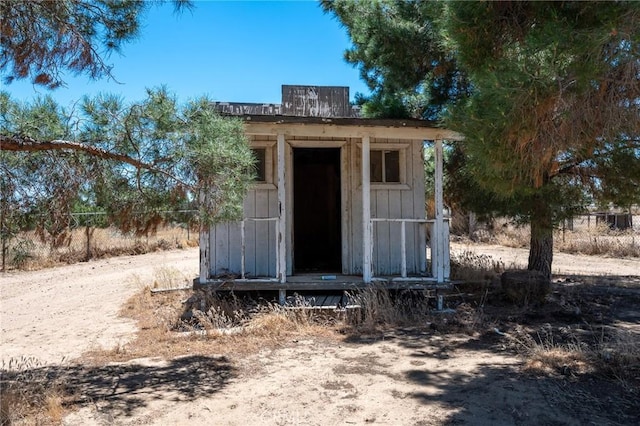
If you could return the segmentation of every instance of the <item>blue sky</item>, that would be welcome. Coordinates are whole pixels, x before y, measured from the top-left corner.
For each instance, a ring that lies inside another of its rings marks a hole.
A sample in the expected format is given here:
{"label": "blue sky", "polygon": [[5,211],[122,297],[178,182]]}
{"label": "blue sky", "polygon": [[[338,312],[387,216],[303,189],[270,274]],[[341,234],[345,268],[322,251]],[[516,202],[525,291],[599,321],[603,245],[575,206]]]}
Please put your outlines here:
{"label": "blue sky", "polygon": [[343,60],[343,52],[351,45],[346,32],[332,16],[325,14],[315,1],[196,1],[194,10],[175,15],[171,4],[151,8],[145,17],[140,38],[123,46],[122,55],[114,53],[107,60],[113,67],[113,74],[118,82],[102,79],[95,82],[86,77],[65,76],[67,86],[53,91],[34,86],[26,80],[2,86],[14,99],[28,101],[40,94],[50,94],[64,107],[85,96],[102,92],[119,94],[129,102],[145,98],[145,88],[166,85],[183,102],[206,94],[214,100],[243,102],[280,103],[282,84],[297,84],[349,86],[352,100],[356,92],[369,93],[366,85],[360,80],[358,71]]}

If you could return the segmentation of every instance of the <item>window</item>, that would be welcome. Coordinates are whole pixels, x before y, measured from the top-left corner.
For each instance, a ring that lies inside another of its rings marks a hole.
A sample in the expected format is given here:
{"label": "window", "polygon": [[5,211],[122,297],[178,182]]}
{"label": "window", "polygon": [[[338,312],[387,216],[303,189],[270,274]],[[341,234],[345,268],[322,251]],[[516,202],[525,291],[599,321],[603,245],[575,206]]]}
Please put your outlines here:
{"label": "window", "polygon": [[275,142],[258,140],[260,141],[251,141],[251,149],[256,162],[255,163],[255,175],[253,188],[262,190],[267,189],[275,189],[275,186],[273,182],[274,161],[273,154]]}
{"label": "window", "polygon": [[253,148],[252,151],[254,156],[256,160],[255,167],[255,173],[256,171],[255,180],[257,182],[267,182],[267,175],[266,148]]}
{"label": "window", "polygon": [[373,183],[400,183],[400,150],[376,150],[374,149],[370,151],[370,181]]}

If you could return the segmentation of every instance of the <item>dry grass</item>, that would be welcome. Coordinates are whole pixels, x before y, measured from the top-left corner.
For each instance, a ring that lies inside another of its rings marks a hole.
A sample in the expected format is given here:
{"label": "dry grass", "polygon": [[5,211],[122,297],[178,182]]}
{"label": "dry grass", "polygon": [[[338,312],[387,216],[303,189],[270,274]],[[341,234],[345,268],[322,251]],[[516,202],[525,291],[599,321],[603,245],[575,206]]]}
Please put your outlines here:
{"label": "dry grass", "polygon": [[455,310],[437,311],[435,296],[426,292],[405,292],[391,293],[385,289],[371,288],[351,294],[352,302],[361,307],[351,315],[345,317],[344,327],[342,331],[354,335],[364,334],[368,335],[375,334],[398,328],[426,329],[446,333],[454,333],[475,334],[487,325],[482,304],[462,303],[456,303]]}
{"label": "dry grass", "polygon": [[48,369],[34,358],[22,357],[18,359],[11,359],[7,364],[3,363],[2,368],[2,375],[0,379],[0,425],[59,425],[66,411],[64,404],[65,399],[64,382],[58,377],[51,377]]}
{"label": "dry grass", "polygon": [[63,264],[69,264],[81,262],[86,260],[126,255],[137,255],[162,250],[178,249],[198,246],[198,232],[190,232],[180,227],[165,227],[159,229],[156,233],[147,237],[137,237],[123,233],[114,228],[92,228],[89,237],[89,247],[87,247],[87,234],[84,227],[69,231],[63,245],[55,248],[41,240],[34,231],[24,232],[11,241],[8,251],[7,267],[25,270],[36,270]]}
{"label": "dry grass", "polygon": [[474,283],[484,283],[497,279],[501,273],[505,271],[505,266],[503,262],[496,260],[489,255],[477,254],[471,251],[466,250],[458,254],[454,254],[451,259],[451,279]]}
{"label": "dry grass", "polygon": [[[572,230],[565,230],[559,229],[554,232],[554,249],[558,251],[572,254],[597,255],[616,257],[640,257],[640,233],[635,229],[629,229],[624,231],[612,230],[605,223],[586,225],[577,226]],[[518,226],[505,222],[494,228],[491,232],[483,231],[476,234],[476,241],[517,248],[528,248],[530,243],[530,231],[528,226]]]}
{"label": "dry grass", "polygon": [[534,332],[528,331],[519,325],[508,338],[526,359],[525,370],[531,373],[537,374],[575,377],[587,374],[599,374],[607,378],[616,380],[626,388],[636,391],[640,391],[640,384],[638,380],[640,372],[640,335],[627,331],[622,331],[602,326],[587,333],[580,333],[567,327],[555,328],[548,324]]}
{"label": "dry grass", "polygon": [[[85,362],[100,364],[108,362],[117,362],[146,357],[161,357],[169,359],[182,355],[209,355],[213,353],[224,355],[248,354],[284,346],[301,335],[332,339],[338,336],[334,321],[303,309],[288,309],[277,304],[236,298],[235,296],[220,297],[215,293],[202,290],[196,291],[189,289],[155,293],[147,286],[127,300],[121,311],[121,315],[136,320],[139,330],[134,340],[110,350],[94,350],[85,355]],[[182,287],[182,278],[179,272],[164,268],[156,271],[152,287],[160,289]]]}
{"label": "dry grass", "polygon": [[364,332],[371,332],[386,327],[426,324],[425,317],[432,309],[429,305],[429,301],[426,294],[409,293],[392,295],[389,291],[383,288],[372,287],[361,291],[353,292],[349,295],[353,305],[359,306],[357,312],[348,318],[348,324],[358,330]]}

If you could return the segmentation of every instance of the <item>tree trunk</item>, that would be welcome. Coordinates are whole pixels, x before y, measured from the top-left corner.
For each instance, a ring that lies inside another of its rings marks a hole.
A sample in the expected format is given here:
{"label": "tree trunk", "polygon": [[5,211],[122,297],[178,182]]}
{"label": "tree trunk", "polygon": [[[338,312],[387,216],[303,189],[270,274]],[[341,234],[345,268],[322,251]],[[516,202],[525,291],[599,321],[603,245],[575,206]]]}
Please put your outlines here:
{"label": "tree trunk", "polygon": [[552,213],[545,201],[539,198],[535,202],[531,216],[531,226],[530,249],[528,263],[528,269],[542,272],[547,279],[551,279],[551,271],[553,256],[553,226]]}

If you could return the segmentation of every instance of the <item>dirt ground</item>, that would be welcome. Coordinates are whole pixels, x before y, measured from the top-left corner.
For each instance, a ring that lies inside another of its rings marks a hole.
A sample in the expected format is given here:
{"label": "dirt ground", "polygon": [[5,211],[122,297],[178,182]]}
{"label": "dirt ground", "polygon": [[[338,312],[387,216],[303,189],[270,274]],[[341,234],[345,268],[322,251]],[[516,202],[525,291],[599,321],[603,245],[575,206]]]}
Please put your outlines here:
{"label": "dirt ground", "polygon": [[[413,328],[394,329],[370,335],[346,334],[340,339],[309,338],[291,340],[278,350],[265,350],[241,358],[215,354],[182,356],[174,359],[147,358],[99,366],[84,366],[73,361],[89,349],[118,347],[135,337],[136,323],[118,316],[119,309],[130,296],[149,283],[161,268],[171,268],[190,278],[198,274],[198,248],[101,260],[32,272],[12,272],[0,276],[1,355],[4,369],[9,360],[29,356],[53,370],[61,367],[86,403],[61,421],[67,425],[182,425],[340,425],[349,424],[418,425],[462,424],[511,425],[636,424],[640,414],[640,402],[598,377],[582,377],[577,384],[574,375],[542,376],[524,372],[523,359],[506,346],[502,334],[519,322],[542,324],[558,320],[560,315],[574,315],[563,323],[599,322],[637,332],[640,321],[640,261],[556,254],[553,271],[579,277],[566,276],[555,286],[584,287],[584,293],[593,295],[578,314],[559,311],[531,314],[524,311],[472,334],[444,334],[423,325]],[[527,251],[496,246],[452,245],[453,252],[470,250],[494,256],[508,265],[526,263]]]}

